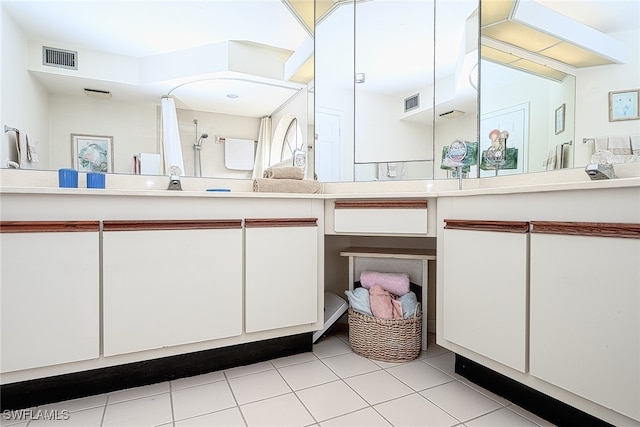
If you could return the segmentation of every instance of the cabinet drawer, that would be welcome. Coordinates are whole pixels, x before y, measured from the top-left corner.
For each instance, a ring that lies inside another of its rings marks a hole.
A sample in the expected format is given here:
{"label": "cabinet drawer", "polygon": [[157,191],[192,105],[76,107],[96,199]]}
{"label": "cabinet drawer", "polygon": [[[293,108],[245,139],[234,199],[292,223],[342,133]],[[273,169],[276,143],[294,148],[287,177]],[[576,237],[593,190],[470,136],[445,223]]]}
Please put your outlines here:
{"label": "cabinet drawer", "polygon": [[334,232],[345,233],[390,234],[427,234],[427,200],[336,200],[334,212]]}

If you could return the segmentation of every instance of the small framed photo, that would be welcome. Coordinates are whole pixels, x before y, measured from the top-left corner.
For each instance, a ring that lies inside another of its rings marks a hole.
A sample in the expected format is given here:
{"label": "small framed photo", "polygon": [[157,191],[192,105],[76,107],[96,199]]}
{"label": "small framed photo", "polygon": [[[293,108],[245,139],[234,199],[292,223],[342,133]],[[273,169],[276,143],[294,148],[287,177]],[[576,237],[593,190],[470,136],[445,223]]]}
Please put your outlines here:
{"label": "small framed photo", "polygon": [[72,154],[72,164],[74,169],[83,172],[113,172],[113,136],[86,135],[78,134],[71,134]]}
{"label": "small framed photo", "polygon": [[639,101],[640,89],[636,89],[632,90],[627,90],[623,91],[609,92],[609,121],[637,120],[640,119],[639,110]]}
{"label": "small framed photo", "polygon": [[560,107],[555,110],[555,134],[557,135],[564,131],[565,129],[565,104],[562,104]]}

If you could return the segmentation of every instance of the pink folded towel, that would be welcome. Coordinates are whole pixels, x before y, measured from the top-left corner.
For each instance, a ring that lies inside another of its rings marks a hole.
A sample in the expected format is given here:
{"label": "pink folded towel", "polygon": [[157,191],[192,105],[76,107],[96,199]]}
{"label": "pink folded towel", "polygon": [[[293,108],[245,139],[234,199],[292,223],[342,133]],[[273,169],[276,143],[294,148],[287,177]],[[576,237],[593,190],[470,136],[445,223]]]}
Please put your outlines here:
{"label": "pink folded towel", "polygon": [[403,319],[402,304],[395,297],[380,286],[374,285],[369,291],[371,312],[375,317],[385,319]]}
{"label": "pink folded towel", "polygon": [[361,286],[370,290],[375,285],[379,285],[385,290],[398,296],[401,296],[409,292],[410,288],[410,283],[408,274],[394,273],[386,273],[371,271],[362,271],[360,278]]}

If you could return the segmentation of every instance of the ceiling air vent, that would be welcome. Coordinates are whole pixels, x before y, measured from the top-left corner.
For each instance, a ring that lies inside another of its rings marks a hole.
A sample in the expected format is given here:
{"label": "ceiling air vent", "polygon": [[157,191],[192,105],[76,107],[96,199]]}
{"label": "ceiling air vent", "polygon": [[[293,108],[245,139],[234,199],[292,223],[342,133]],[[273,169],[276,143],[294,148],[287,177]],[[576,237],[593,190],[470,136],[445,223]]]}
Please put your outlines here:
{"label": "ceiling air vent", "polygon": [[419,99],[419,94],[417,94],[410,97],[404,99],[404,112],[407,112],[412,110],[418,108],[420,104]]}
{"label": "ceiling air vent", "polygon": [[43,46],[43,66],[50,66],[67,69],[71,69],[78,70],[77,61],[77,52],[73,51],[54,48]]}

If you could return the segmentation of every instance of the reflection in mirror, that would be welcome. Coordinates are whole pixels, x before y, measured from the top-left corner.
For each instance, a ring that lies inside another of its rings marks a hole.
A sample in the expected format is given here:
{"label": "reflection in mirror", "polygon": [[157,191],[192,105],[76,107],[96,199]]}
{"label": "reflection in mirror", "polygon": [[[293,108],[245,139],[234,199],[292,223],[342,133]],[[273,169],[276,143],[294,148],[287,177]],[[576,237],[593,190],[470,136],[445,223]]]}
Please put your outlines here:
{"label": "reflection in mirror", "polygon": [[[435,161],[434,177],[439,178],[456,178],[456,169],[446,165],[446,150],[454,141],[464,141],[475,147],[474,143],[478,140],[478,25],[478,0],[461,0],[453,2],[445,0],[437,0],[436,5],[435,63]],[[463,171],[465,176],[469,176],[470,167],[466,165]],[[474,153],[470,153],[468,160],[476,157]]]}
{"label": "reflection in mirror", "polygon": [[[480,176],[534,172],[574,167],[584,167],[597,149],[595,141],[621,140],[628,141],[630,151],[632,136],[640,134],[640,121],[610,122],[609,117],[608,92],[640,88],[638,69],[640,3],[621,0],[582,2],[578,8],[574,2],[551,0],[518,0],[501,2],[481,0],[481,55],[480,90],[481,94],[480,135],[481,152],[491,145],[490,132],[495,129],[509,131],[506,145],[516,151],[514,161],[497,171],[481,164]],[[548,22],[555,22],[552,28],[547,27]]]}
{"label": "reflection in mirror", "polygon": [[[434,177],[434,148],[437,152],[450,139],[477,140],[477,93],[467,78],[477,60],[477,21],[474,29],[465,30],[466,22],[478,5],[477,1],[438,1],[436,9],[435,58],[434,53],[434,1],[371,0],[343,2],[316,24],[316,148],[316,171],[322,181],[361,181],[422,179]],[[434,145],[434,97],[436,98],[436,128]],[[446,114],[453,110],[465,112],[464,117],[453,120],[460,113]],[[435,177],[445,176],[446,172],[437,171]]]}
{"label": "reflection in mirror", "polygon": [[[113,136],[114,172],[131,173],[135,167],[134,156],[161,153],[160,98],[169,94],[175,99],[186,175],[208,176],[250,178],[252,171],[229,170],[224,164],[225,138],[258,139],[263,131],[271,137],[274,128],[262,125],[262,117],[270,117],[276,125],[281,117],[290,114],[297,118],[306,143],[308,136],[308,85],[313,79],[313,34],[301,13],[289,1],[269,0],[236,2],[231,0],[201,1],[166,1],[153,3],[154,19],[149,19],[149,3],[132,1],[116,2],[54,1],[42,2],[3,1],[1,6],[3,51],[12,61],[2,61],[2,103],[16,108],[2,108],[2,122],[37,138],[40,162],[26,167],[41,169],[54,169],[71,166],[70,133]],[[77,67],[62,67],[43,63],[43,46],[70,53]],[[4,133],[0,150],[0,167],[17,158],[14,133]],[[200,145],[200,162],[196,158],[196,144]],[[204,132],[209,138],[199,140]]]}
{"label": "reflection in mirror", "polygon": [[433,148],[432,137],[433,25],[433,2],[375,0],[365,2],[355,1],[343,2],[332,10],[316,25],[316,106],[315,123],[317,136],[315,150],[317,176],[324,181],[342,181],[399,180],[431,177]]}

